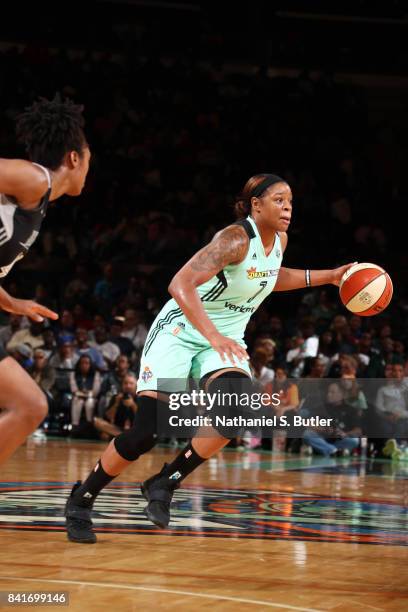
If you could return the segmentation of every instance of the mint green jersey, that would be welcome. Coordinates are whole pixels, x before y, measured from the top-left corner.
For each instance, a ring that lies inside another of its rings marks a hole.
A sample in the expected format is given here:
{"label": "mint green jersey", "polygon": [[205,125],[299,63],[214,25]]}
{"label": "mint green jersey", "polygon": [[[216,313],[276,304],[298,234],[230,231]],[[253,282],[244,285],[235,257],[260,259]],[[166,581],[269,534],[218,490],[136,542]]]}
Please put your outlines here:
{"label": "mint green jersey", "polygon": [[[249,319],[263,301],[274,289],[282,261],[282,248],[280,238],[277,232],[272,252],[266,255],[257,227],[252,218],[248,218],[240,223],[245,229],[250,239],[247,255],[241,263],[227,266],[217,275],[197,288],[205,311],[220,333],[245,346],[244,339],[245,330]],[[138,390],[158,389],[158,380],[166,379],[166,384],[170,390],[169,379],[173,379],[176,387],[189,376],[199,379],[207,373],[218,369],[237,366],[228,360],[224,362],[205,337],[201,335],[185,316],[175,300],[171,298],[159,312],[149,331],[142,354]],[[249,364],[245,362],[238,365],[250,375]]]}
{"label": "mint green jersey", "polygon": [[[248,251],[244,260],[236,265],[228,265],[217,275],[197,288],[205,311],[210,319],[222,334],[235,339],[243,339],[247,323],[252,315],[267,296],[273,291],[282,262],[282,248],[279,234],[277,233],[272,251],[266,255],[256,224],[251,217],[247,217],[247,231],[250,238]],[[153,324],[146,341],[145,350],[149,349],[149,345],[154,339],[155,333],[175,322],[182,323],[181,329],[195,329],[185,316],[174,299],[170,299],[161,310]],[[200,334],[196,332],[203,342],[207,342]]]}
{"label": "mint green jersey", "polygon": [[229,265],[217,276],[197,288],[207,314],[218,330],[224,335],[234,338],[243,338],[246,326],[251,316],[267,296],[273,291],[282,262],[282,251],[281,242],[277,232],[272,251],[267,257],[256,224],[251,217],[246,218],[255,235],[250,239],[247,255],[244,260],[236,265]]}

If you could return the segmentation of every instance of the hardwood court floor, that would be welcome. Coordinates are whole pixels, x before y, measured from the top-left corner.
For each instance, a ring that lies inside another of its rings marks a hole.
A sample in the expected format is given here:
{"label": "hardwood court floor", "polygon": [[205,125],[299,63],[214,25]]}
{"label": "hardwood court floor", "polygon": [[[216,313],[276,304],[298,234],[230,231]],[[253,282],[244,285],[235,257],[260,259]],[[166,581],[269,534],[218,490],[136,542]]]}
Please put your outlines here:
{"label": "hardwood court floor", "polygon": [[69,610],[144,610],[150,608],[179,611],[252,609],[353,611],[408,610],[408,536],[407,489],[408,465],[356,459],[315,459],[269,453],[226,451],[199,468],[177,494],[170,529],[162,532],[150,524],[141,513],[145,503],[134,483],[157,471],[176,451],[159,447],[133,464],[99,499],[94,513],[99,542],[95,545],[79,545],[68,542],[62,530],[62,508],[71,483],[87,474],[105,446],[97,443],[29,440],[3,468],[0,479],[0,591],[69,591]]}

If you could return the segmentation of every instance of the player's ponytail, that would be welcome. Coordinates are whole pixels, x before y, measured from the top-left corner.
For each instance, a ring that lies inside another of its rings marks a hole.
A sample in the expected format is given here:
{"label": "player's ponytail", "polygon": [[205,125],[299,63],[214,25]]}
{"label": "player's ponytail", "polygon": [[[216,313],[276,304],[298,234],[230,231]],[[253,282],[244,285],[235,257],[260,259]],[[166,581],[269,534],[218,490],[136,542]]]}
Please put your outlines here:
{"label": "player's ponytail", "polygon": [[283,179],[276,175],[267,173],[263,173],[252,176],[246,183],[234,206],[234,211],[237,218],[240,219],[244,218],[251,214],[252,207],[252,203],[251,201],[252,197],[260,197],[267,188],[273,184],[279,182],[285,182]]}
{"label": "player's ponytail", "polygon": [[237,219],[239,219],[246,218],[249,214],[250,216],[251,208],[251,204],[242,199],[240,199],[235,202],[234,207],[234,211]]}

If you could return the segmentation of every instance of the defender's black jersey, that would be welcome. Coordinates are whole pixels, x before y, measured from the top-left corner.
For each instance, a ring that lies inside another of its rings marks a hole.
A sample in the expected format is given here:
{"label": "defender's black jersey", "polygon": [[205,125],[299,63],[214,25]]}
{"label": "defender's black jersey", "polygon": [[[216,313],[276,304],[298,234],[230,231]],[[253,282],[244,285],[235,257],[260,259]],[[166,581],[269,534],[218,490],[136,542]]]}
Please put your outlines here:
{"label": "defender's black jersey", "polygon": [[2,280],[8,273],[15,263],[25,255],[38,236],[41,226],[47,210],[51,189],[51,178],[48,170],[36,163],[46,173],[48,181],[48,189],[37,208],[28,210],[22,208],[12,199],[3,194],[0,194],[0,285]]}

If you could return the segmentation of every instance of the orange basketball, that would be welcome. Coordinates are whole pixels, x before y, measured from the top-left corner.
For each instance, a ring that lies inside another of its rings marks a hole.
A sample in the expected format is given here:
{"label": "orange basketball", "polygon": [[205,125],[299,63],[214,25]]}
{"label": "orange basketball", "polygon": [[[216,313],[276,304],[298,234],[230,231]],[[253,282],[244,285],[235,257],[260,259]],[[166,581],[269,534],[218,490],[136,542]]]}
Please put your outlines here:
{"label": "orange basketball", "polygon": [[340,297],[345,307],[352,312],[360,316],[372,316],[381,313],[390,303],[393,293],[393,287],[391,279],[385,270],[375,264],[367,263],[360,263],[352,266],[342,277],[339,288]]}

